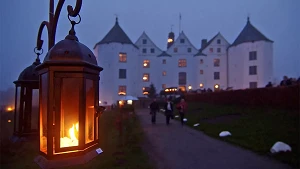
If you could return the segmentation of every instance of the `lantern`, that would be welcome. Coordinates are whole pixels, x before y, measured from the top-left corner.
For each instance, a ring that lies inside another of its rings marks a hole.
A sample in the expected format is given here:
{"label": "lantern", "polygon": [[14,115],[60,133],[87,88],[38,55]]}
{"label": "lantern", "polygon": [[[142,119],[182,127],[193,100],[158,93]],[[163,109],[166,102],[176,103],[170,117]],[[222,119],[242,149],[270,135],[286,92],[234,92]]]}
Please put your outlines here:
{"label": "lantern", "polygon": [[39,80],[38,75],[35,69],[40,63],[39,57],[37,57],[36,61],[30,66],[24,69],[19,76],[18,80],[14,82],[16,87],[15,94],[15,103],[14,124],[14,135],[19,137],[31,135],[38,134],[38,112]]}
{"label": "lantern", "polygon": [[66,38],[55,45],[50,49],[41,65],[37,67],[40,79],[40,93],[39,97],[40,101],[39,120],[39,144],[40,155],[34,160],[43,168],[54,168],[69,165],[73,165],[85,163],[97,155],[96,149],[98,148],[98,115],[97,111],[99,107],[99,74],[103,69],[97,65],[96,59],[92,51],[87,47],[79,42],[74,30],[74,25],[72,22],[72,28]]}

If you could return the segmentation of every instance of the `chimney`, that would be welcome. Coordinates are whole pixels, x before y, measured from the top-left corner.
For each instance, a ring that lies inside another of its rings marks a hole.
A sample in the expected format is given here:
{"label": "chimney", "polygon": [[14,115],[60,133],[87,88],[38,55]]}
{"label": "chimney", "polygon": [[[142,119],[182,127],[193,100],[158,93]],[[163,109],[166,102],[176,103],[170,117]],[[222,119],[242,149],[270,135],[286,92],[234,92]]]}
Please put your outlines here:
{"label": "chimney", "polygon": [[207,39],[202,39],[201,44],[201,48],[202,50],[205,46],[206,48],[207,43]]}

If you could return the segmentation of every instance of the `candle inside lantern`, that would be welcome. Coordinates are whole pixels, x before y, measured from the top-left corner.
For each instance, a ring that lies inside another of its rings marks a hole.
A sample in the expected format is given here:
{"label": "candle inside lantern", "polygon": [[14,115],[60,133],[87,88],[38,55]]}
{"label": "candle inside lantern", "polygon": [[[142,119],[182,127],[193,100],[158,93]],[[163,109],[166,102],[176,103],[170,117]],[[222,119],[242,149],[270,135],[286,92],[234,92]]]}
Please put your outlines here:
{"label": "candle inside lantern", "polygon": [[63,147],[67,147],[78,146],[78,140],[76,136],[77,134],[78,136],[79,127],[77,126],[79,126],[78,122],[74,125],[73,123],[73,125],[69,130],[69,137],[64,137],[60,139],[60,146]]}

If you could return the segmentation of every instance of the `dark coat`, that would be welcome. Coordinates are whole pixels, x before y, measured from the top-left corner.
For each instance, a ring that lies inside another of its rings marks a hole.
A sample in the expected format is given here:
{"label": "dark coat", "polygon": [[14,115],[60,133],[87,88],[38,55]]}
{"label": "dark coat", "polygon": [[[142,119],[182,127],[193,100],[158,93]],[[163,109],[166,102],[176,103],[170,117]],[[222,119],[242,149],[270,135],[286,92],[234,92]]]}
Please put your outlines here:
{"label": "dark coat", "polygon": [[153,101],[150,105],[150,110],[153,111],[159,111],[159,104],[155,101]]}

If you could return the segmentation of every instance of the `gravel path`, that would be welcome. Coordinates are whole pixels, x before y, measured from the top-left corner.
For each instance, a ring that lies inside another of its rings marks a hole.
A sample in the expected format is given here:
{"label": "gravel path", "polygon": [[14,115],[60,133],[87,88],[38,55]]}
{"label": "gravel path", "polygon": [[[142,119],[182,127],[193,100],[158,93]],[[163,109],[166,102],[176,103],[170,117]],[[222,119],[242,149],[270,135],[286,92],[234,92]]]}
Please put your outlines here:
{"label": "gravel path", "polygon": [[150,161],[154,163],[157,169],[291,169],[291,167],[285,164],[283,164],[268,157],[261,156],[249,151],[222,141],[209,137],[203,133],[195,130],[186,126],[182,127],[179,122],[172,120],[168,127],[165,123],[165,116],[159,113],[157,115],[157,121],[155,125],[151,124],[151,117],[149,114],[149,110],[139,110],[137,113],[146,136],[145,149],[148,153],[150,157]]}

